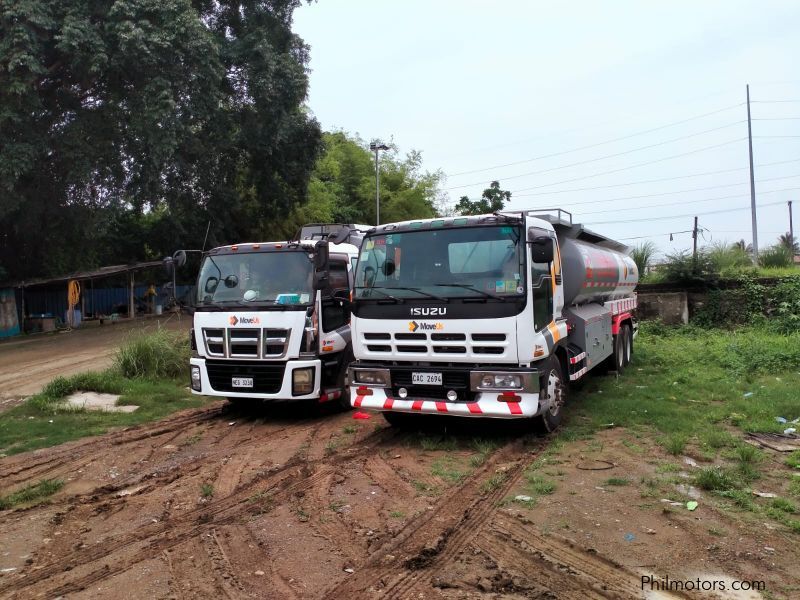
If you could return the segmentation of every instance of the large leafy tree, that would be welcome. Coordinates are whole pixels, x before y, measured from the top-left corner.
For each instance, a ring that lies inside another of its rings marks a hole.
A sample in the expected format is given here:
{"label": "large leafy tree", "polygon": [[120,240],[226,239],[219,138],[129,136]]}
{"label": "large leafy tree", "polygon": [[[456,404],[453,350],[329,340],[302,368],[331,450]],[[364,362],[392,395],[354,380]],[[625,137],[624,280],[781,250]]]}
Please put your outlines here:
{"label": "large leafy tree", "polygon": [[[363,140],[340,131],[323,134],[323,151],[315,166],[309,183],[307,201],[293,211],[282,232],[286,236],[293,234],[302,224],[312,222],[333,222],[375,224],[375,170],[374,157]],[[436,217],[440,193],[438,187],[441,176],[439,172],[423,172],[421,152],[413,151],[401,159],[395,146],[389,150],[380,154],[380,184],[381,222],[386,223],[417,218]]]}
{"label": "large leafy tree", "polygon": [[0,261],[13,279],[118,261],[151,258],[180,246],[199,246],[211,220],[211,243],[264,236],[306,196],[306,184],[318,154],[320,134],[317,122],[302,109],[307,90],[308,49],[291,30],[292,15],[300,0],[0,0]]}
{"label": "large leafy tree", "polygon": [[470,200],[468,196],[462,196],[459,200],[455,207],[455,211],[459,214],[464,215],[470,215],[489,214],[503,209],[506,203],[510,201],[511,197],[511,192],[502,190],[498,181],[492,181],[489,187],[484,190],[480,198],[474,201]]}

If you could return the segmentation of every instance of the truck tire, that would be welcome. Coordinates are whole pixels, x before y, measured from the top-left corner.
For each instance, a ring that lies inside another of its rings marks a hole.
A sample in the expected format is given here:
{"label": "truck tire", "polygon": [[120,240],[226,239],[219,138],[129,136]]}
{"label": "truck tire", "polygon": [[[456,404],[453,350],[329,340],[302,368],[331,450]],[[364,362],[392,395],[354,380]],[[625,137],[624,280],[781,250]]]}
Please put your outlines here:
{"label": "truck tire", "polygon": [[341,395],[338,401],[339,408],[343,411],[348,411],[352,409],[350,398],[349,382],[347,378],[348,368],[351,363],[355,360],[353,353],[352,348],[348,348],[345,352],[345,355],[342,360],[341,368],[337,382],[337,386],[341,391]]}
{"label": "truck tire", "polygon": [[625,347],[624,361],[626,367],[631,361],[633,353],[633,338],[632,327],[627,322],[623,327]]}
{"label": "truck tire", "polygon": [[613,368],[617,373],[618,375],[622,374],[627,363],[625,362],[626,350],[626,338],[624,326],[619,329],[617,334],[614,338],[614,347],[612,356],[613,358]]}
{"label": "truck tire", "polygon": [[563,407],[567,398],[567,387],[564,381],[563,371],[560,362],[554,355],[549,362],[547,368],[540,381],[540,395],[545,393],[550,402],[550,406],[543,414],[538,417],[540,429],[548,433],[556,430],[561,424],[563,413]]}

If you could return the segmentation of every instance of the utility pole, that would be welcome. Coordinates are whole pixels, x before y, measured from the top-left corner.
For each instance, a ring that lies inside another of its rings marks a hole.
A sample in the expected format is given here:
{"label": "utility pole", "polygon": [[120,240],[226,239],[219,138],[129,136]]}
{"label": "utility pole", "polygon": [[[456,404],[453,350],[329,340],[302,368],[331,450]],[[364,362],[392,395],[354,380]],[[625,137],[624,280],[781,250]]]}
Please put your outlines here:
{"label": "utility pole", "polygon": [[794,241],[795,239],[793,233],[792,205],[792,200],[788,201],[789,215],[789,227],[790,245],[792,257],[794,257]]}
{"label": "utility pole", "polygon": [[379,175],[380,172],[379,167],[379,151],[383,150],[384,151],[389,150],[388,146],[377,140],[372,142],[371,142],[369,147],[371,151],[374,151],[375,155],[375,166],[376,188],[376,225],[380,225],[380,198]]}
{"label": "utility pole", "polygon": [[748,138],[749,152],[750,181],[751,197],[752,232],[753,258],[754,264],[758,265],[758,250],[757,227],[756,205],[754,176],[753,157],[752,136],[751,117],[750,104],[749,83],[746,87],[747,105]]}
{"label": "utility pole", "polygon": [[698,218],[696,215],[694,218],[694,226],[692,231],[693,243],[693,263],[696,270],[697,263],[697,248],[698,226]]}

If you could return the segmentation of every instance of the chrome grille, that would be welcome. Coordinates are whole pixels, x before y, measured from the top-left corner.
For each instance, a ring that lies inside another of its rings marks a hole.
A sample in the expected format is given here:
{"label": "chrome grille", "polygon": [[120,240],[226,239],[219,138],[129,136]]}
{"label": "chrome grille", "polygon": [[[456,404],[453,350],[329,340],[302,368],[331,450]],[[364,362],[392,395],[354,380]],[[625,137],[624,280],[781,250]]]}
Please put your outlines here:
{"label": "chrome grille", "polygon": [[248,359],[278,359],[284,357],[288,350],[290,335],[290,329],[230,328],[203,328],[202,332],[207,356],[212,357]]}
{"label": "chrome grille", "polygon": [[438,331],[429,333],[417,331],[415,332],[398,332],[393,334],[380,332],[365,332],[361,334],[361,339],[368,351],[382,354],[389,353],[435,356],[441,361],[445,356],[492,355],[499,357],[504,356],[509,349],[509,341],[505,333],[476,333],[470,334]]}

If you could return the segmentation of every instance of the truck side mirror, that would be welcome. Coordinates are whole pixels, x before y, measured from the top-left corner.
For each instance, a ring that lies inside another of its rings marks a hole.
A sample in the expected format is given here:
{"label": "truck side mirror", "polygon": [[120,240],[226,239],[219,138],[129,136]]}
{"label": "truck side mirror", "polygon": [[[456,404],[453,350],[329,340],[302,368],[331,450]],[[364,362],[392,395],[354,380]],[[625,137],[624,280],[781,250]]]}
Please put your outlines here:
{"label": "truck side mirror", "polygon": [[531,254],[533,262],[542,263],[548,263],[552,261],[554,257],[554,239],[548,236],[536,236],[531,242]]}
{"label": "truck side mirror", "polygon": [[173,260],[175,268],[179,268],[185,265],[187,257],[186,251],[182,250],[177,250],[173,255]]}
{"label": "truck side mirror", "polygon": [[174,271],[174,261],[172,257],[165,257],[162,261],[162,263],[166,276],[171,279]]}
{"label": "truck side mirror", "polygon": [[321,240],[316,244],[313,265],[314,269],[313,278],[313,286],[314,290],[319,290],[327,288],[329,281],[329,246],[327,241]]}

